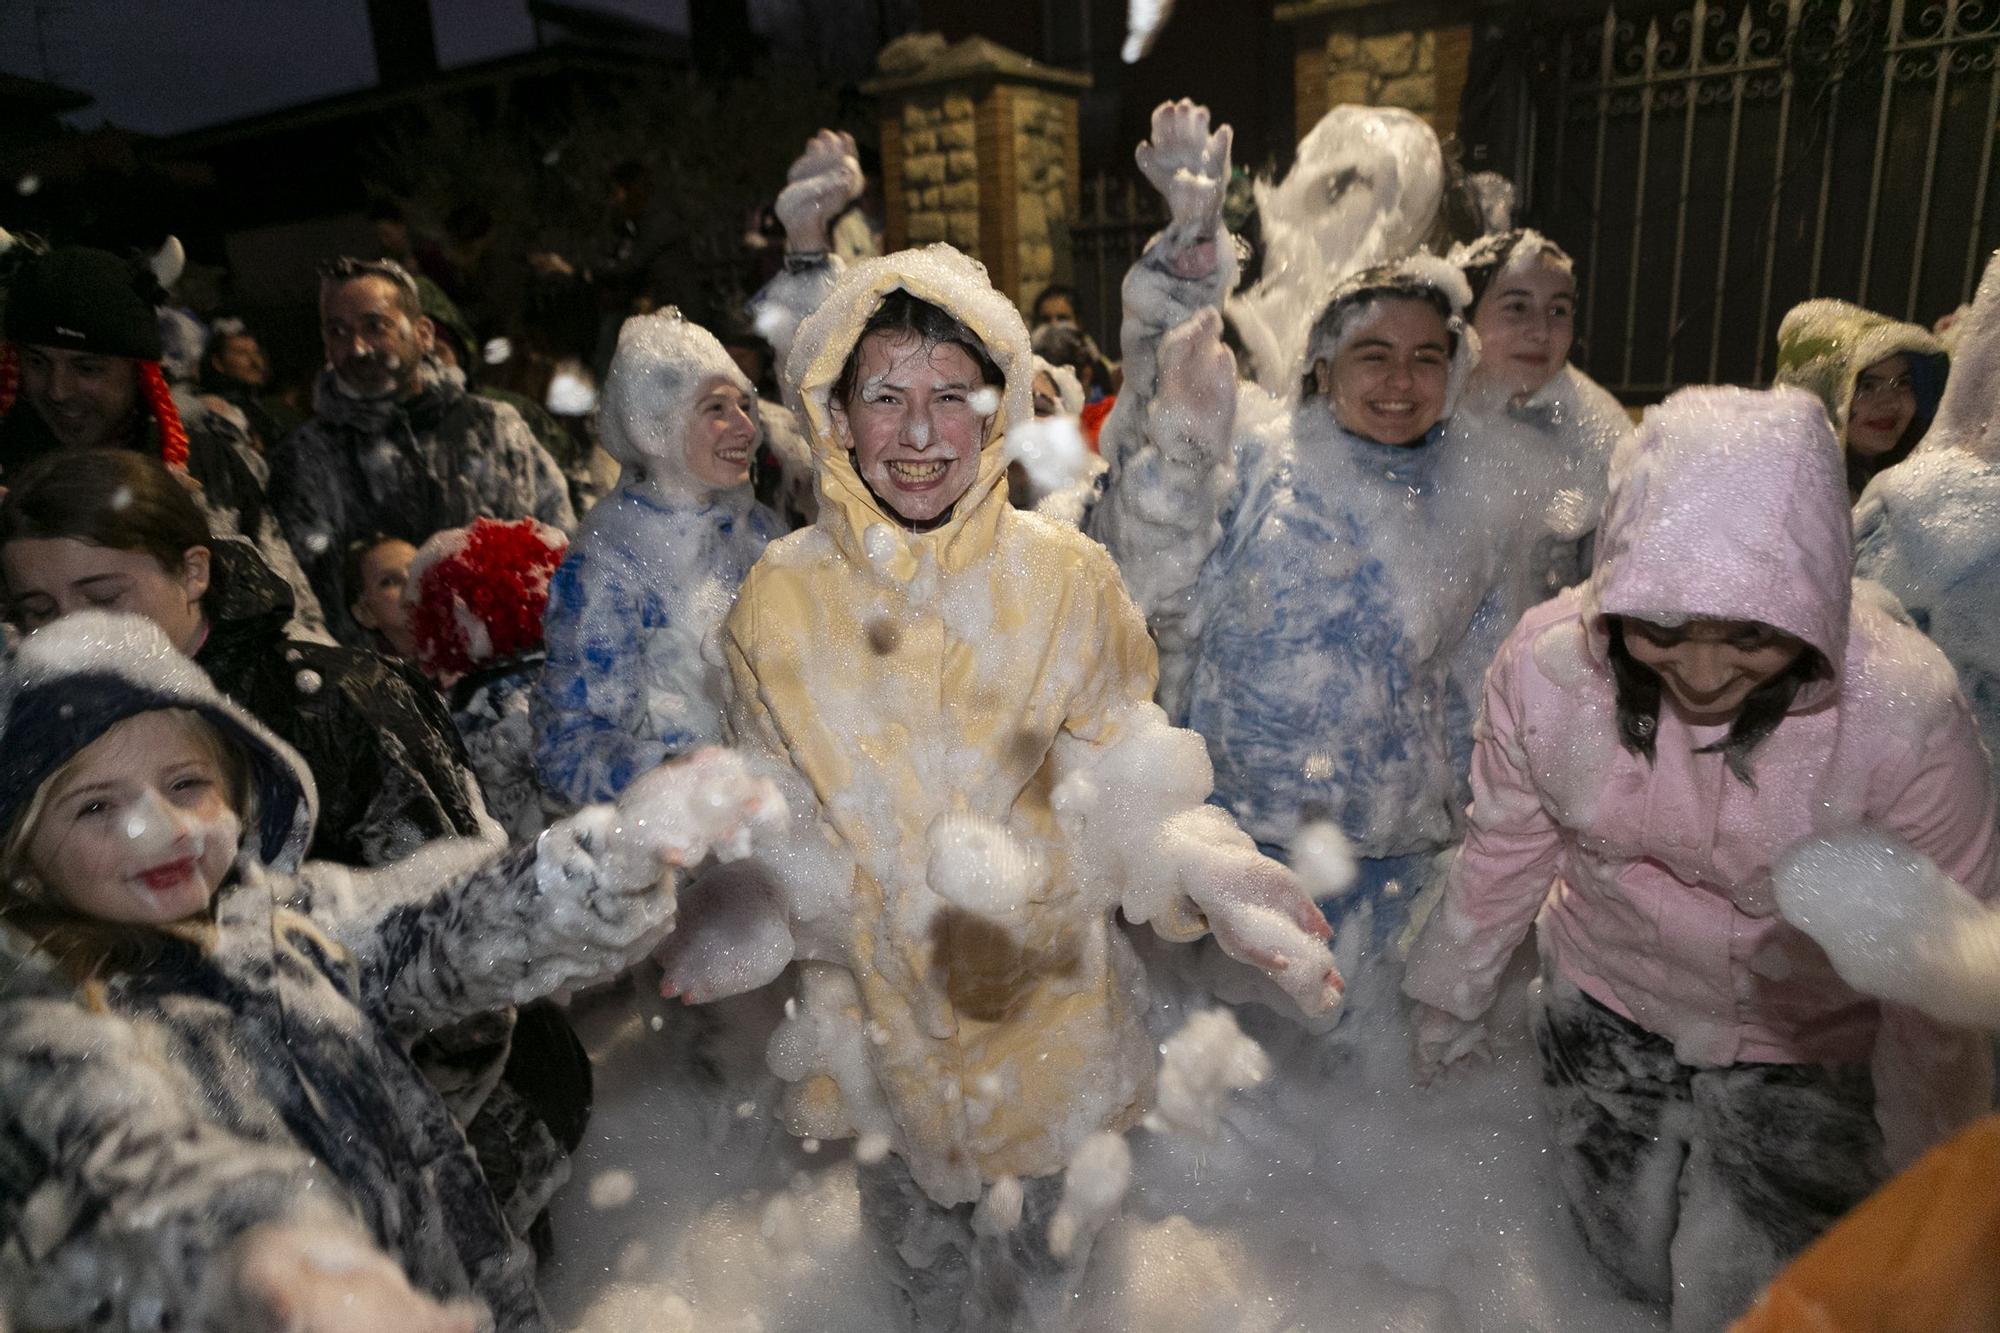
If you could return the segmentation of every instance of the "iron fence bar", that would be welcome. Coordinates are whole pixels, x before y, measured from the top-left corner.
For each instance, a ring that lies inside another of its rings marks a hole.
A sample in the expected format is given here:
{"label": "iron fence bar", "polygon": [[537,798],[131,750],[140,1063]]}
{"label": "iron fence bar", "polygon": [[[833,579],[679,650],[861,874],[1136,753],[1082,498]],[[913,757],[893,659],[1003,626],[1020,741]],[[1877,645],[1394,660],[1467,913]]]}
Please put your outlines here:
{"label": "iron fence bar", "polygon": [[[1599,271],[1598,263],[1602,224],[1606,139],[1605,127],[1609,111],[1609,77],[1613,59],[1617,24],[1615,6],[1607,6],[1603,23],[1600,53],[1600,75],[1597,105],[1596,142],[1594,160],[1588,271],[1595,277]],[[1586,343],[1590,342],[1595,328],[1599,293],[1603,284],[1593,282],[1591,300],[1587,308],[1584,335]]]}
{"label": "iron fence bar", "polygon": [[[1914,321],[1923,270],[1939,141],[1942,133],[1944,108],[1949,77],[1951,52],[1940,46],[1936,51],[1937,70],[1933,95],[1924,170],[1904,318]],[[1946,31],[1955,31],[1961,0],[1948,0]]]}
{"label": "iron fence bar", "polygon": [[[1822,122],[1825,132],[1821,169],[1820,190],[1816,213],[1812,254],[1807,291],[1808,295],[1817,294],[1820,290],[1825,231],[1831,188],[1834,147],[1839,125],[1839,113],[1846,76],[1844,65],[1836,65],[1831,78],[1827,112]],[[1853,15],[1853,0],[1841,0],[1836,21],[1835,47],[1843,49]]]}
{"label": "iron fence bar", "polygon": [[[1763,263],[1753,380],[1758,383],[1763,382],[1765,353],[1770,337],[1770,318],[1784,177],[1784,168],[1794,81],[1791,63],[1787,59],[1781,71],[1780,100]],[[1803,0],[1788,0],[1785,43],[1781,49],[1791,51],[1796,38]],[[1716,378],[1715,365],[1711,360],[1710,381]],[[2000,81],[1996,81],[1996,90],[2000,90]]]}
{"label": "iron fence bar", "polygon": [[[1627,296],[1621,380],[1630,381],[1634,356],[1634,336],[1636,328],[1647,179],[1646,168],[1650,139],[1654,92],[1650,84],[1641,90],[1640,123],[1631,233],[1631,252],[1628,258]],[[1647,26],[1643,56],[1645,69],[1650,73],[1657,63],[1659,39],[1657,19],[1650,19]]]}
{"label": "iron fence bar", "polygon": [[[1706,382],[1713,383],[1717,380],[1720,360],[1722,319],[1736,183],[1743,106],[1749,75],[1739,62],[1732,84],[1729,142],[1724,173],[1724,192],[1721,213]],[[1746,4],[1738,23],[1736,55],[1740,58],[1747,53],[1752,37],[1752,5]]]}
{"label": "iron fence bar", "polygon": [[1961,302],[1970,301],[1979,275],[1978,263],[1993,149],[1992,127],[2000,120],[2000,59],[1996,59],[1989,82],[1989,95],[1985,117],[1981,124],[1988,132],[1980,154],[1961,291]]}
{"label": "iron fence bar", "polygon": [[1896,38],[1903,30],[1904,0],[1892,0],[1883,71],[1883,83],[1878,111],[1869,196],[1865,218],[1861,259],[1855,299],[1858,304],[1867,306],[1888,129],[1895,88],[1894,71],[1899,55]]}
{"label": "iron fence bar", "polygon": [[1681,291],[1684,268],[1686,224],[1691,183],[1693,147],[1702,71],[1703,40],[1707,14],[1707,0],[1695,0],[1689,36],[1689,59],[1686,71],[1687,94],[1676,208],[1676,216],[1666,329],[1667,338],[1663,378],[1671,382],[1674,378],[1675,346],[1679,332]]}

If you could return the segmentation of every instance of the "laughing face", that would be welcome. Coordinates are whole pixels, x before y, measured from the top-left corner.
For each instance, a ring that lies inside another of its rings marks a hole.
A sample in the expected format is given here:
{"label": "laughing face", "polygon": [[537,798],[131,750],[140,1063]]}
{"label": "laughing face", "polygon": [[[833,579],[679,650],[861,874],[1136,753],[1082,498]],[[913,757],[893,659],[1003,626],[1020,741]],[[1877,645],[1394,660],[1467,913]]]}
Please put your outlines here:
{"label": "laughing face", "polygon": [[962,346],[947,342],[926,343],[914,333],[880,331],[867,335],[860,344],[853,392],[847,405],[833,404],[832,418],[839,443],[854,454],[856,468],[876,496],[907,524],[924,525],[943,518],[972,485],[992,418],[979,412],[972,401],[984,381],[976,362]]}
{"label": "laughing face", "polygon": [[744,485],[748,480],[757,427],[753,416],[754,404],[730,378],[720,375],[709,378],[701,387],[687,434],[686,455],[690,472],[705,485],[719,490]]}
{"label": "laughing face", "polygon": [[1443,413],[1451,360],[1450,333],[1438,309],[1421,298],[1389,297],[1379,299],[1332,358],[1320,360],[1314,368],[1318,389],[1329,397],[1336,418],[1344,429],[1379,443],[1400,446],[1419,444]]}
{"label": "laughing face", "polygon": [[237,853],[240,831],[224,766],[221,744],[205,724],[171,711],[152,711],[135,715],[113,727],[81,751],[52,781],[27,849],[28,865],[55,900],[80,915],[107,922],[167,924],[204,912]]}

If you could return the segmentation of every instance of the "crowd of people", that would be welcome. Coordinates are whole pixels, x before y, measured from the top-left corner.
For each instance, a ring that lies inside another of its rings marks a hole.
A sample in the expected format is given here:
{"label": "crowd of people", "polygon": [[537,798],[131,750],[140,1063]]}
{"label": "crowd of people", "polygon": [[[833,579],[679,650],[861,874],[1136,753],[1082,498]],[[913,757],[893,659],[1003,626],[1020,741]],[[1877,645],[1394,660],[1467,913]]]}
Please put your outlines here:
{"label": "crowd of people", "polygon": [[1259,186],[1261,265],[1249,284],[1223,214],[1232,136],[1187,101],[1161,106],[1137,158],[1169,216],[1127,275],[1114,365],[1055,286],[1022,308],[947,245],[876,255],[840,227],[864,185],[851,138],[815,135],[775,201],[787,253],[729,341],[631,291],[650,245],[636,176],[624,249],[598,263],[536,257],[611,294],[591,443],[614,467],[586,475],[529,403],[467,388],[473,338],[417,259],[335,257],[319,274],[323,367],[302,420],[257,395],[260,349],[239,322],[217,321],[189,383],[163,369],[161,267],[74,245],[15,258],[0,356],[0,569],[14,638],[0,703],[0,1313],[21,1328],[543,1329],[535,1268],[558,1244],[547,1215],[590,1117],[591,1067],[564,1008],[571,992],[638,971],[693,1004],[778,986],[789,999],[769,1052],[794,1134],[859,1140],[861,1207],[915,1328],[1061,1328],[1101,1223],[1069,1202],[1065,1170],[1140,1122],[1155,1094],[1141,933],[1184,947],[1235,1001],[1286,1010],[1325,1034],[1401,1015],[1343,1010],[1344,972],[1394,970],[1425,1082],[1479,1052],[1506,967],[1532,931],[1541,973],[1531,1012],[1559,1188],[1593,1257],[1681,1329],[1721,1329],[1847,1210],[1993,1103],[1989,1038],[1911,994],[1873,995],[1780,904],[1773,873],[1815,841],[1868,829],[1976,902],[1995,892],[1999,654],[1981,591],[1993,568],[1988,427],[2000,358],[2000,268],[1945,339],[1840,301],[1807,301],[1782,323],[1776,387],[1688,387],[1634,419],[1571,361],[1580,274],[1557,243],[1525,227],[1449,236],[1438,140],[1408,112],[1339,107],[1304,140],[1286,181]]}

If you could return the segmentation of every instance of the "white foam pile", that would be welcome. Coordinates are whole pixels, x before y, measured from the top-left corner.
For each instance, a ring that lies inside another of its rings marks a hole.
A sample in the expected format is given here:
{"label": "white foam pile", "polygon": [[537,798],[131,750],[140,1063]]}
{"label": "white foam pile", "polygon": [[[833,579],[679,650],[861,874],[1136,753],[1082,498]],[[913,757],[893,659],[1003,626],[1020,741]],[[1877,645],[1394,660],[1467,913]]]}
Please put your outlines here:
{"label": "white foam pile", "polygon": [[1898,840],[1866,830],[1801,843],[1774,869],[1774,884],[1784,916],[1811,936],[1825,950],[1843,979],[1864,993],[1916,1007],[1947,1023],[2000,1030],[2000,914],[1975,899],[1924,855]]}
{"label": "white foam pile", "polygon": [[[1517,968],[1495,1014],[1496,1059],[1418,1090],[1410,1078],[1407,1029],[1383,974],[1355,979],[1354,1010],[1334,1036],[1313,1036],[1255,1006],[1242,1009],[1236,1039],[1268,1050],[1269,1076],[1216,1097],[1216,1137],[1144,1133],[1120,1141],[1131,1157],[1119,1212],[1097,1236],[1076,1314],[1081,1333],[1171,1329],[1179,1333],[1378,1333],[1382,1330],[1656,1333],[1667,1326],[1662,1312],[1620,1298],[1583,1250],[1557,1198],[1524,1009],[1526,967]],[[853,1144],[834,1141],[809,1154],[772,1119],[778,1086],[762,1066],[763,1037],[778,1020],[779,1002],[764,994],[695,1011],[665,1005],[639,984],[580,1017],[597,1065],[596,1115],[575,1167],[578,1182],[617,1181],[594,1210],[588,1187],[571,1187],[554,1204],[558,1256],[543,1285],[556,1327],[593,1333],[874,1333],[904,1325],[858,1208]],[[1201,1067],[1247,1077],[1249,1046],[1226,1040],[1226,1015],[1155,967],[1153,1029],[1188,1055],[1167,1057],[1168,1079]],[[1005,1232],[1018,1220],[1019,1186],[1002,1181],[988,1191],[977,1226]],[[1093,1147],[1083,1183],[1101,1200],[1119,1183],[1116,1151]]]}

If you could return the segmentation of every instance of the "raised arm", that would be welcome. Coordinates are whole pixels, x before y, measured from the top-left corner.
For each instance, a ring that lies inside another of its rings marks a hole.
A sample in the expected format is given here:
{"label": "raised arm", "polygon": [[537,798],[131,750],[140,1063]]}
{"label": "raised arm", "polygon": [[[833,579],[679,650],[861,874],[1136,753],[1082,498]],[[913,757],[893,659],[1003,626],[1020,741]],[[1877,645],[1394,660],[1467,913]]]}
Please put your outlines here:
{"label": "raised arm", "polygon": [[[747,310],[756,331],[774,348],[776,366],[782,373],[799,323],[819,307],[843,270],[842,261],[831,252],[830,228],[837,216],[862,195],[864,182],[853,137],[848,133],[824,129],[814,135],[788,170],[787,183],[773,206],[786,232],[785,267],[750,299]],[[786,406],[798,408],[787,392]]]}
{"label": "raised arm", "polygon": [[713,850],[726,860],[748,854],[750,827],[783,819],[783,802],[769,782],[752,776],[736,754],[711,747],[639,776],[613,806],[592,806],[553,825],[531,844],[502,853],[465,841],[436,844],[395,866],[366,873],[318,865],[306,868],[307,910],[355,954],[372,983],[382,986],[390,1012],[402,1029],[414,1032],[612,976],[656,948],[676,922],[675,870],[699,864]]}

